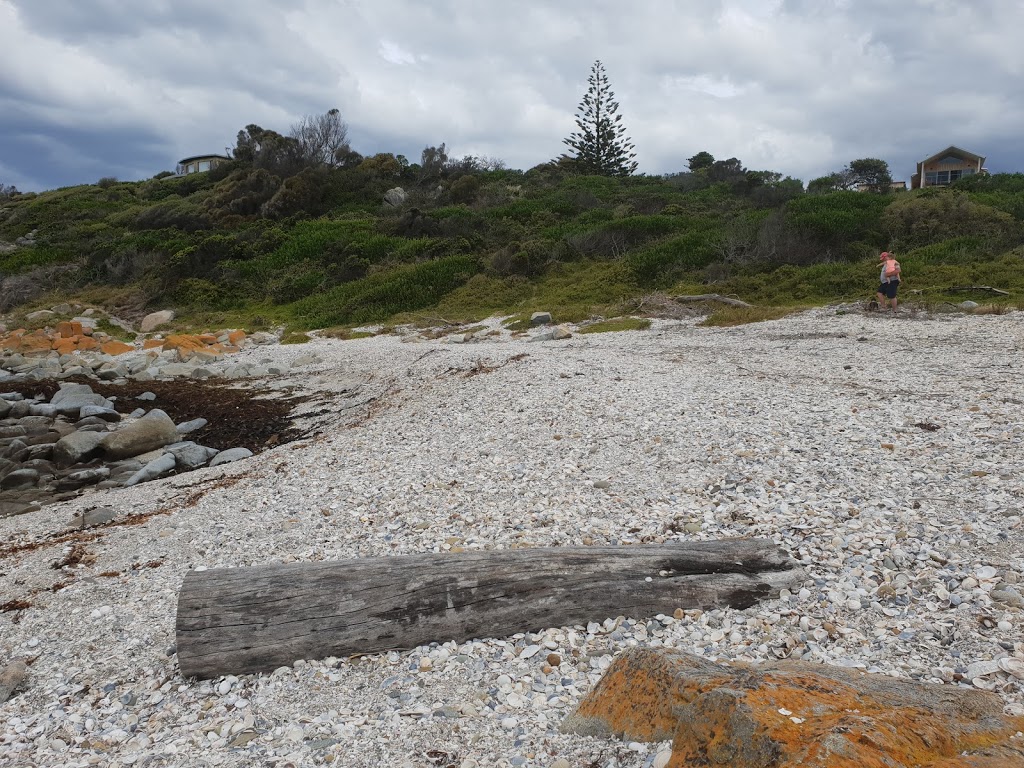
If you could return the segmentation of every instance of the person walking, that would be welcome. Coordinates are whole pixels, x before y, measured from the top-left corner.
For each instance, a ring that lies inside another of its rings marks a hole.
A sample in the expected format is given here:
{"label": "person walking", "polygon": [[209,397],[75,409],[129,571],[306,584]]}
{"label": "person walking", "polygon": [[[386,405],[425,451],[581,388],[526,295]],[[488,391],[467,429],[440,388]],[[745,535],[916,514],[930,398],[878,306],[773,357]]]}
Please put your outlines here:
{"label": "person walking", "polygon": [[895,315],[898,311],[897,291],[901,281],[901,267],[898,261],[888,252],[881,252],[880,257],[881,264],[880,281],[877,296],[879,308],[884,307],[887,299],[891,305],[891,312]]}

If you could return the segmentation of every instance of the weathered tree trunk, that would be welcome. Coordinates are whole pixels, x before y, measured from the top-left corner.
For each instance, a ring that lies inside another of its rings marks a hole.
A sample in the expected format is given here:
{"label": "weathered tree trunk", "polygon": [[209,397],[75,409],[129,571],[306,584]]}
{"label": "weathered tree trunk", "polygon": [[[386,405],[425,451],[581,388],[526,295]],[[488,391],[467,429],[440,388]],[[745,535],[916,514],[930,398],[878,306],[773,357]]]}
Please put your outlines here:
{"label": "weathered tree trunk", "polygon": [[718,294],[703,294],[699,295],[680,295],[671,297],[674,301],[681,302],[714,301],[734,306],[745,307],[751,307],[752,305],[741,300]]}
{"label": "weathered tree trunk", "polygon": [[769,540],[738,539],[721,541],[611,547],[550,548],[369,558],[340,562],[306,563],[189,572],[184,579],[177,609],[177,653],[182,674],[199,677],[272,670],[300,659],[406,649],[433,642],[502,636],[548,627],[581,624],[622,615],[641,617],[687,608],[720,605],[745,607],[801,580],[803,575],[790,558]]}
{"label": "weathered tree trunk", "polygon": [[955,292],[976,291],[985,291],[1004,296],[1009,296],[1012,294],[1008,291],[1004,290],[982,285],[968,285],[966,286],[957,286],[946,288],[947,291]]}

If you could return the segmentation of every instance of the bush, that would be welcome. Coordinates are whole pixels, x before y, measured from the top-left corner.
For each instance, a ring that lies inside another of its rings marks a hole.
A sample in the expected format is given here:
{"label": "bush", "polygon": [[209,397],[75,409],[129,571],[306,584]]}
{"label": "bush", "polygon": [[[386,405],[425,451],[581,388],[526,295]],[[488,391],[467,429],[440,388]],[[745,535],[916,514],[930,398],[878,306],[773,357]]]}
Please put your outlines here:
{"label": "bush", "polygon": [[953,190],[933,191],[926,189],[919,193],[902,196],[890,204],[881,218],[893,248],[907,250],[933,244],[950,238],[975,237],[987,242],[993,251],[1010,236],[1020,232],[1020,227],[1010,214],[987,205],[973,202],[967,194]]}
{"label": "bush", "polygon": [[881,220],[882,212],[891,198],[885,195],[877,195],[851,191],[833,193],[825,195],[808,195],[790,200],[784,208],[784,221],[787,229],[809,236],[824,246],[841,247],[853,242],[863,241],[879,247],[884,245]]}

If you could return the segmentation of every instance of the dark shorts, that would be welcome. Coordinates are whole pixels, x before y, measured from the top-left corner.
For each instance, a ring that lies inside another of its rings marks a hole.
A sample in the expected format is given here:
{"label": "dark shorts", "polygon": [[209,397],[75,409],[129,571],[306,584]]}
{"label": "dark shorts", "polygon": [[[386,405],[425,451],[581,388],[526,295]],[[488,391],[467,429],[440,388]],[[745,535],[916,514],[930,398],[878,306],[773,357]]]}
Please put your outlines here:
{"label": "dark shorts", "polygon": [[880,283],[878,290],[878,293],[883,295],[889,299],[895,299],[897,295],[897,290],[900,284],[898,280],[886,283]]}

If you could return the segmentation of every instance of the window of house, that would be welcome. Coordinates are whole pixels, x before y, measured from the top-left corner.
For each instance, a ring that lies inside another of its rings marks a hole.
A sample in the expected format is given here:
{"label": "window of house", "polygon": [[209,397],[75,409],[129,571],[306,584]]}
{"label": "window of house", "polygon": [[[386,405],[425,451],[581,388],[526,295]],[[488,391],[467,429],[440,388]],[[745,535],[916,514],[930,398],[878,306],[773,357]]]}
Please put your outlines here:
{"label": "window of house", "polygon": [[205,171],[209,171],[211,168],[211,161],[202,161],[198,163],[198,171],[202,172]]}

